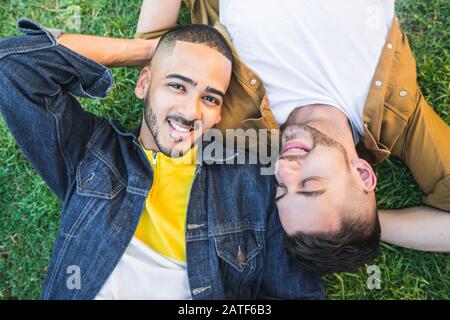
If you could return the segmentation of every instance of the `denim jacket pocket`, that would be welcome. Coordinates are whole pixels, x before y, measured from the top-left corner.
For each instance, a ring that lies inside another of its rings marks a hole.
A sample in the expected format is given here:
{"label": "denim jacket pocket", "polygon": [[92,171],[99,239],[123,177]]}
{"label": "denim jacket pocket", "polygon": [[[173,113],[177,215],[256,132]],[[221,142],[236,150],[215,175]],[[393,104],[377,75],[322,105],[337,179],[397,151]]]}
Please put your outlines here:
{"label": "denim jacket pocket", "polygon": [[261,232],[253,229],[240,229],[238,230],[214,234],[214,242],[218,256],[224,261],[238,271],[242,273],[254,258],[259,254],[263,247],[262,242],[262,237]]}
{"label": "denim jacket pocket", "polygon": [[88,227],[93,220],[100,215],[109,216],[107,219],[112,219],[120,204],[119,193],[125,189],[125,183],[111,163],[107,159],[96,151],[91,150],[85,156],[82,161],[78,164],[76,172],[76,196],[68,199],[67,208],[62,217],[61,235],[67,238],[77,238],[83,230],[93,230]]}
{"label": "denim jacket pocket", "polygon": [[116,168],[102,156],[96,152],[91,151],[87,155],[77,166],[76,179],[76,190],[77,194],[111,200],[118,195],[119,192],[126,187],[126,183],[120,176]]}

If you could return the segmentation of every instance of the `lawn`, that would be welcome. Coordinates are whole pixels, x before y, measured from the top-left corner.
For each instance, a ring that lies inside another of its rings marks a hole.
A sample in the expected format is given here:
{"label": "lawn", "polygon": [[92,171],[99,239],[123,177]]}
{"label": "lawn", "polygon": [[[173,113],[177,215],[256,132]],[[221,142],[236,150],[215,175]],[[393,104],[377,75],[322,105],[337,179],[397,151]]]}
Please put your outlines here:
{"label": "lawn", "polygon": [[[57,199],[25,160],[8,131],[4,121],[0,118],[0,299],[38,299],[46,270],[59,225],[61,207]],[[369,276],[364,267],[353,274],[333,274],[325,278],[328,299],[449,299],[450,287],[450,254],[423,253],[383,244],[381,256],[371,263],[380,268],[381,284],[379,289],[368,289],[367,282]],[[0,0],[0,38],[17,33],[14,22],[21,17],[29,17],[47,26],[63,28],[68,32],[84,33],[116,37],[133,37],[141,1],[95,0],[91,1],[63,0],[42,1]],[[419,82],[427,99],[443,119],[450,124],[449,77],[450,73],[449,36],[450,3],[443,0],[398,0],[397,10],[402,26],[407,33],[417,61]],[[133,95],[134,82],[139,70],[121,68],[114,70],[116,87],[105,101],[81,100],[86,109],[99,115],[116,118],[131,130],[140,119],[142,104]],[[396,159],[390,159],[376,167],[379,183],[377,191],[377,199],[380,208],[398,208],[421,204],[422,194],[404,164]],[[189,14],[184,7],[179,21],[186,24],[189,20]]]}

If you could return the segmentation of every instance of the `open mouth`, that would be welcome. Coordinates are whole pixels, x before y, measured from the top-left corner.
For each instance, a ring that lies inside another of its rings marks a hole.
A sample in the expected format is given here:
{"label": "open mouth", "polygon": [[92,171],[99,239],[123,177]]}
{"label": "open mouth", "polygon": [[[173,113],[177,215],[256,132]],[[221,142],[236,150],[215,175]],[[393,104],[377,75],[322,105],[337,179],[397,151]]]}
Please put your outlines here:
{"label": "open mouth", "polygon": [[311,148],[301,141],[296,139],[297,140],[291,140],[284,145],[282,149],[282,154],[283,156],[288,155],[303,155],[310,151],[312,149]]}
{"label": "open mouth", "polygon": [[175,120],[171,119],[166,120],[170,129],[170,136],[176,140],[176,141],[180,141],[191,135],[191,133],[194,129],[194,127],[192,126],[185,125]]}
{"label": "open mouth", "polygon": [[300,126],[289,126],[284,130],[282,140],[282,145],[281,156],[303,156],[312,150],[314,142],[309,132],[304,128]]}

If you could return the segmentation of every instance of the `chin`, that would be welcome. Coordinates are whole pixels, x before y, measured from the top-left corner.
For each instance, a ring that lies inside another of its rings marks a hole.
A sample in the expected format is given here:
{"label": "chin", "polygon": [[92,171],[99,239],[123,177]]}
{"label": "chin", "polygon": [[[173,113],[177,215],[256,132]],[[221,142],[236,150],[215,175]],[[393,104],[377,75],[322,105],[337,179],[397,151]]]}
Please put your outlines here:
{"label": "chin", "polygon": [[162,153],[166,155],[174,158],[181,157],[187,153],[195,144],[195,143],[192,138],[188,138],[178,142],[175,142],[170,136],[166,136],[163,141],[159,139],[159,142],[164,142],[159,144],[158,145],[159,149]]}
{"label": "chin", "polygon": [[183,143],[185,142],[180,142],[180,143],[173,145],[170,147],[165,149],[169,151],[171,157],[175,158],[184,156],[192,147],[193,146]]}

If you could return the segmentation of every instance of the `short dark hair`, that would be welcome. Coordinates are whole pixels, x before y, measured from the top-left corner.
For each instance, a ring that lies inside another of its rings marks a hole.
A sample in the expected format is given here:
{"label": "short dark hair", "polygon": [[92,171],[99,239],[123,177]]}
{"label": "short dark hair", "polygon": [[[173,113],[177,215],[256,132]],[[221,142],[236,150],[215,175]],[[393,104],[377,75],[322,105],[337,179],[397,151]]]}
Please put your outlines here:
{"label": "short dark hair", "polygon": [[309,234],[298,232],[287,236],[285,242],[289,255],[293,258],[301,269],[321,275],[337,272],[352,272],[367,262],[377,257],[379,252],[379,245],[381,234],[381,229],[377,210],[375,205],[374,214],[370,219],[352,218],[343,220],[341,229],[336,233],[330,234],[319,233]]}
{"label": "short dark hair", "polygon": [[187,24],[189,25],[176,26],[170,29],[161,37],[155,50],[156,53],[160,47],[166,47],[170,48],[175,46],[176,41],[183,41],[192,43],[203,44],[217,51],[223,55],[233,63],[233,57],[232,50],[223,36],[219,31],[209,25],[201,24]]}

